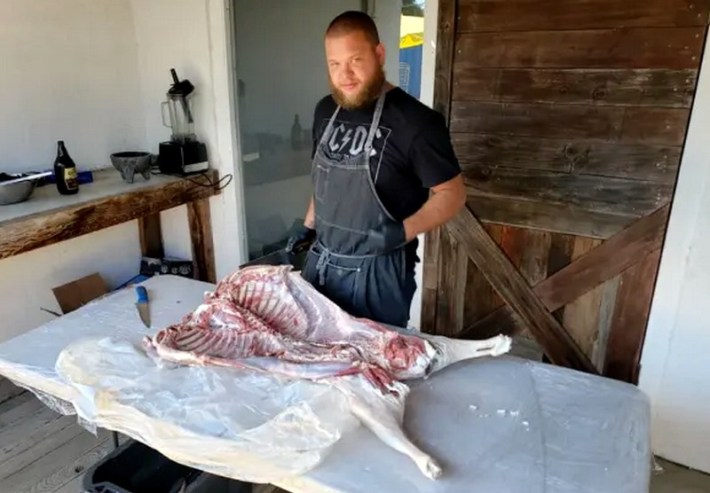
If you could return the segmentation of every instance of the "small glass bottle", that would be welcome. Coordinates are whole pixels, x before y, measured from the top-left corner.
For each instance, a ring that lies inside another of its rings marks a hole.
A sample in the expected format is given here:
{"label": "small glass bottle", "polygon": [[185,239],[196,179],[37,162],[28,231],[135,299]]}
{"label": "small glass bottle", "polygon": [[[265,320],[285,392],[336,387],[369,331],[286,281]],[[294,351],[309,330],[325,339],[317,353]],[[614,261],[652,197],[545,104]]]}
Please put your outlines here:
{"label": "small glass bottle", "polygon": [[302,128],[300,124],[299,115],[295,113],[294,121],[291,130],[291,139],[292,149],[297,150],[302,147]]}
{"label": "small glass bottle", "polygon": [[57,188],[60,194],[67,195],[77,194],[79,188],[77,176],[77,171],[76,166],[66,149],[64,141],[59,140],[57,147],[57,156],[54,163],[54,171]]}

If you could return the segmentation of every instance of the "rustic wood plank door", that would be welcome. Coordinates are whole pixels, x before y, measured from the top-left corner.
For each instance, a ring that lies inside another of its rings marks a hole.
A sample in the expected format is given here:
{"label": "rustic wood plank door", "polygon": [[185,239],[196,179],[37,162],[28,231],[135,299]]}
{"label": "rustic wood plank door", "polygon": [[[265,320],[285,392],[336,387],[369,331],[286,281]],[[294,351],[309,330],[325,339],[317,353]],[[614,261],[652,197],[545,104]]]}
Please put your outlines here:
{"label": "rustic wood plank door", "polygon": [[451,223],[427,235],[424,263],[422,326],[423,331],[467,338],[483,338],[501,332],[535,338],[551,362],[635,383],[669,210],[675,187],[707,29],[710,2],[688,0],[440,0],[434,107],[446,116],[468,190],[468,208]]}

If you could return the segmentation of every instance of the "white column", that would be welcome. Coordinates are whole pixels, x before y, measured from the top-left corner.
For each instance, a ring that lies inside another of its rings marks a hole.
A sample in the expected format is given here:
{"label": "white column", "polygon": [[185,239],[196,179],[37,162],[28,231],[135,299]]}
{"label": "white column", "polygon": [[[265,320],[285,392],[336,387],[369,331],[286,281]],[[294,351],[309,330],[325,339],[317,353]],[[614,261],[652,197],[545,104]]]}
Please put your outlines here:
{"label": "white column", "polygon": [[710,348],[710,317],[706,308],[710,299],[710,153],[707,145],[710,133],[710,53],[706,45],[675,193],[642,355],[639,387],[651,398],[652,412],[652,439],[654,454],[710,473],[710,366],[707,361]]}

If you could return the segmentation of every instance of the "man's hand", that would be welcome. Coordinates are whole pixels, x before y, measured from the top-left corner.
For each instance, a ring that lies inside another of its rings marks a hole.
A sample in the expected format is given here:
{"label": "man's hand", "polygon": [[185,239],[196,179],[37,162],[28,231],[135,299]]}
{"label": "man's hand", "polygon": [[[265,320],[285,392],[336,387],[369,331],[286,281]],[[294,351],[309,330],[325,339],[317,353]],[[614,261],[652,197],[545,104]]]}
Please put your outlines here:
{"label": "man's hand", "polygon": [[403,223],[398,223],[387,222],[383,226],[376,230],[371,230],[369,233],[370,240],[375,248],[384,253],[386,253],[396,249],[406,244],[408,240],[407,240]]}
{"label": "man's hand", "polygon": [[304,246],[307,248],[316,237],[315,226],[315,218],[313,197],[311,196],[307,209],[304,224],[295,229],[291,234],[287,242],[285,249],[286,252],[290,254]]}
{"label": "man's hand", "polygon": [[456,215],[465,206],[466,200],[466,191],[461,174],[446,182],[432,188],[433,194],[422,207],[416,213],[404,220],[404,226],[406,233],[406,239],[408,242],[420,234],[425,233],[445,223]]}
{"label": "man's hand", "polygon": [[308,247],[315,237],[316,235],[316,231],[304,225],[293,232],[288,241],[285,250],[288,253],[294,253],[295,250],[298,250],[302,247]]}
{"label": "man's hand", "polygon": [[311,196],[307,209],[306,214],[304,221],[305,226],[312,229],[315,228],[315,209],[313,196]]}

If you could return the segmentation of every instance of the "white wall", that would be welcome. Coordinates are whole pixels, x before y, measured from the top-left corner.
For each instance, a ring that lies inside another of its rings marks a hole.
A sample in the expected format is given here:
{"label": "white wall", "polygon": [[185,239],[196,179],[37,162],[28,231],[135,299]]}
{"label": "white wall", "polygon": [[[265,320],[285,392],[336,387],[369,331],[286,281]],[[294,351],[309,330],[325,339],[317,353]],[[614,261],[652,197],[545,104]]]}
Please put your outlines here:
{"label": "white wall", "polygon": [[50,289],[98,271],[111,288],[124,282],[137,273],[141,253],[139,243],[137,223],[131,222],[23,254],[0,260],[0,342],[22,333],[56,317],[41,310],[43,308],[62,313]]}
{"label": "white wall", "polygon": [[[6,0],[0,3],[0,78],[5,96],[0,116],[0,172],[51,166],[59,134],[66,142],[79,167],[109,167],[108,155],[115,150],[133,146],[156,152],[158,142],[170,135],[160,122],[160,104],[170,83],[169,69],[174,66],[181,77],[189,77],[198,88],[195,110],[197,133],[208,145],[211,163],[221,174],[235,173],[234,154],[236,144],[230,87],[228,27],[224,0],[64,0],[60,2],[32,0]],[[140,257],[137,226],[134,222],[0,261],[0,342],[53,318],[39,307],[59,311],[50,288],[94,272],[100,272],[112,288],[137,273]],[[218,278],[225,275],[245,259],[240,175],[236,172],[233,182],[220,196],[210,199]],[[167,255],[191,256],[184,207],[163,213],[163,229]]]}
{"label": "white wall", "polygon": [[[160,106],[171,83],[170,67],[175,69],[180,79],[187,78],[196,86],[193,105],[196,135],[207,144],[211,166],[219,171],[221,176],[234,175],[232,183],[218,196],[210,200],[217,272],[218,280],[238,266],[245,254],[241,196],[241,180],[235,160],[236,142],[233,137],[234,121],[232,98],[229,85],[232,75],[229,70],[228,21],[225,0],[131,0],[136,35],[141,91],[142,117],[145,127],[148,146],[157,153],[159,141],[168,139],[171,131],[162,124]],[[190,256],[190,248],[185,207],[179,207],[162,215],[166,255]]]}
{"label": "white wall", "polygon": [[[59,2],[32,0],[4,0],[0,5],[0,82],[3,94],[0,116],[0,171],[10,172],[51,168],[56,152],[56,140],[64,139],[70,153],[81,169],[109,166],[109,154],[117,150],[143,146],[145,129],[140,118],[139,81],[132,17],[129,0],[63,0]],[[53,318],[39,307],[60,311],[50,288],[99,271],[112,287],[136,274],[140,256],[136,223],[128,223],[91,235],[0,261],[0,341],[21,333]]]}
{"label": "white wall", "polygon": [[0,4],[0,79],[2,86],[2,105],[0,112],[0,171],[10,172],[51,168],[55,157],[57,140],[65,140],[69,153],[81,169],[109,166],[110,152],[141,147],[144,143],[144,130],[142,122],[136,118],[140,111],[138,70],[130,2],[126,0],[63,0],[59,2],[43,0],[3,0]]}
{"label": "white wall", "polygon": [[667,459],[710,473],[710,365],[707,360],[710,349],[710,318],[706,310],[710,293],[710,160],[706,144],[710,129],[710,52],[707,43],[704,56],[675,194],[641,361],[640,386],[651,398],[653,423],[652,436],[654,452]]}

